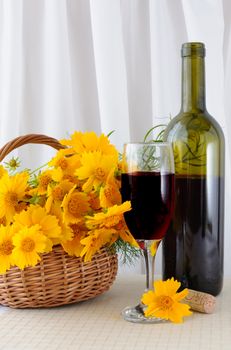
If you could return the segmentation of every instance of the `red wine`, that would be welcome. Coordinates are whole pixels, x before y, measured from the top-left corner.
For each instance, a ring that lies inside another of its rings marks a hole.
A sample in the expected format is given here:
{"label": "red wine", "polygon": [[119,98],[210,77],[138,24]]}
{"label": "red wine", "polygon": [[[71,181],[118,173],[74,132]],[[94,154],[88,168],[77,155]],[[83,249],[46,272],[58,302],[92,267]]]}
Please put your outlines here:
{"label": "red wine", "polygon": [[122,200],[125,201],[130,200],[131,202],[132,210],[124,214],[125,220],[128,227],[135,239],[144,240],[148,240],[161,239],[165,234],[171,219],[173,208],[174,184],[174,174],[162,174],[159,172],[133,172],[135,173],[122,174]]}
{"label": "red wine", "polygon": [[182,283],[182,288],[186,287],[215,295],[219,294],[222,288],[223,278],[223,235],[219,233],[223,231],[223,218],[224,208],[218,203],[224,203],[224,182],[223,178],[217,177],[195,177],[176,176],[175,181],[176,196],[174,213],[173,218],[163,242],[163,279],[174,277]]}

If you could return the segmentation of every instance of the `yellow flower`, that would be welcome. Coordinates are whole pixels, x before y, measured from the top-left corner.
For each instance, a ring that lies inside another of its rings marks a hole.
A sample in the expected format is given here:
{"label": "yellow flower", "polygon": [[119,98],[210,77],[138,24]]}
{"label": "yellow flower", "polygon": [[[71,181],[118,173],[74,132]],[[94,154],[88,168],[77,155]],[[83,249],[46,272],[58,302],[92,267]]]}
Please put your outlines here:
{"label": "yellow flower", "polygon": [[89,235],[85,238],[80,241],[80,242],[84,247],[79,256],[84,257],[84,261],[86,262],[91,260],[93,255],[100,250],[100,248],[104,246],[105,244],[110,242],[112,237],[116,232],[116,230],[112,229],[101,228],[89,232]]}
{"label": "yellow flower", "polygon": [[87,227],[91,229],[93,229],[97,227],[104,227],[108,228],[113,227],[120,223],[121,220],[123,220],[123,213],[131,210],[131,205],[129,201],[127,201],[119,205],[115,205],[109,208],[108,208],[107,212],[105,212],[97,213],[92,216],[86,216],[87,221],[86,222]]}
{"label": "yellow flower", "polygon": [[70,175],[74,175],[75,169],[79,167],[81,165],[80,162],[80,156],[75,154],[67,154],[67,152],[71,152],[72,151],[66,149],[62,149],[57,152],[55,157],[48,163],[49,165],[54,167],[60,171],[59,176],[61,175],[62,177],[57,177],[58,172],[53,172],[52,178],[56,181],[61,181],[65,175],[69,174]]}
{"label": "yellow flower", "polygon": [[75,186],[68,192],[70,193],[66,194],[61,205],[63,208],[63,212],[64,210],[63,216],[64,222],[69,223],[79,223],[87,213],[90,209],[90,205],[89,204],[87,195],[85,193],[75,190],[76,186]]}
{"label": "yellow flower", "polygon": [[47,192],[48,185],[52,182],[52,170],[46,170],[42,172],[38,175],[38,186],[30,190],[29,193],[32,195],[36,194],[41,195],[45,195]]}
{"label": "yellow flower", "polygon": [[61,140],[60,143],[72,147],[77,154],[81,154],[85,152],[90,152],[99,151],[106,155],[115,155],[118,159],[118,153],[115,147],[111,144],[107,137],[103,134],[102,133],[99,137],[95,132],[84,132],[86,133],[79,132],[75,132],[75,133],[71,135],[71,139],[67,140]]}
{"label": "yellow flower", "polygon": [[118,180],[115,179],[114,174],[115,169],[111,169],[107,178],[105,185],[100,187],[100,195],[99,193],[100,203],[102,208],[107,208],[112,206],[116,204],[120,204],[121,202],[121,196],[119,188],[120,188],[120,184]]}
{"label": "yellow flower", "polygon": [[7,172],[5,168],[1,165],[0,166],[0,180],[6,173],[7,175]]}
{"label": "yellow flower", "polygon": [[58,220],[58,223],[61,228],[61,233],[60,237],[56,238],[53,238],[52,241],[54,245],[59,244],[65,243],[65,242],[73,239],[73,235],[74,235],[73,231],[69,225],[64,222],[63,221],[63,214],[62,209],[59,203],[54,203],[51,208],[50,214],[55,216]]}
{"label": "yellow flower", "polygon": [[15,247],[13,250],[12,255],[16,266],[18,266],[21,270],[28,266],[35,266],[41,259],[38,253],[44,253],[46,249],[47,245],[47,240],[46,236],[41,233],[39,225],[35,225],[31,227],[25,227],[15,234],[13,238],[13,243]]}
{"label": "yellow flower", "polygon": [[11,226],[6,226],[6,227],[1,225],[0,228],[0,272],[1,274],[6,272],[13,264],[12,251],[14,247],[13,244],[12,238],[14,234],[14,233]]}
{"label": "yellow flower", "polygon": [[7,225],[7,221],[5,216],[4,216],[0,218],[0,225],[6,226]]}
{"label": "yellow flower", "polygon": [[93,211],[97,211],[101,209],[101,207],[98,193],[97,191],[93,191],[88,193],[89,202],[90,206]]}
{"label": "yellow flower", "polygon": [[70,227],[74,235],[73,239],[67,241],[62,243],[62,246],[64,249],[69,255],[79,257],[81,252],[84,247],[84,245],[82,245],[80,241],[86,236],[87,232],[86,228],[83,225],[79,224],[71,224]]}
{"label": "yellow flower", "polygon": [[186,289],[178,293],[177,292],[181,284],[181,283],[172,278],[165,281],[158,280],[154,282],[154,291],[149,291],[146,293],[144,293],[141,300],[143,304],[148,306],[145,310],[145,317],[155,317],[164,319],[169,320],[175,323],[182,323],[182,319],[184,316],[188,316],[193,313],[189,310],[190,306],[179,302],[186,297],[189,291]]}
{"label": "yellow flower", "polygon": [[133,246],[137,248],[140,248],[139,245],[130,232],[128,228],[124,219],[124,217],[123,216],[121,220],[115,227],[116,229],[118,234],[118,238],[120,237],[123,241],[127,242]]}
{"label": "yellow flower", "polygon": [[[61,228],[58,223],[58,219],[53,215],[47,214],[45,208],[43,208],[37,205],[29,205],[28,210],[24,210],[20,212],[21,213],[15,215],[14,220],[14,227],[19,230],[23,228],[24,227],[31,227],[35,225],[39,225],[41,233],[45,235],[48,238],[52,240],[59,239],[61,235]],[[50,249],[48,246],[48,250]]]}
{"label": "yellow flower", "polygon": [[83,190],[87,192],[91,191],[93,186],[96,191],[99,186],[105,183],[109,173],[110,173],[111,169],[116,167],[117,161],[117,156],[113,155],[105,155],[98,151],[94,151],[96,152],[83,153],[81,160],[82,167],[78,168],[75,173],[80,180],[86,180],[83,186]]}
{"label": "yellow flower", "polygon": [[67,180],[64,180],[59,183],[60,184],[53,185],[55,186],[48,185],[47,194],[47,198],[48,196],[45,206],[45,208],[47,212],[50,212],[52,204],[55,203],[61,203],[63,200],[65,195],[70,191],[73,186],[73,184]]}
{"label": "yellow flower", "polygon": [[11,221],[18,208],[19,202],[23,200],[26,192],[27,187],[28,175],[26,172],[24,172],[14,175],[16,176],[10,176],[7,174],[2,177],[0,181],[0,217],[6,217],[7,222]]}

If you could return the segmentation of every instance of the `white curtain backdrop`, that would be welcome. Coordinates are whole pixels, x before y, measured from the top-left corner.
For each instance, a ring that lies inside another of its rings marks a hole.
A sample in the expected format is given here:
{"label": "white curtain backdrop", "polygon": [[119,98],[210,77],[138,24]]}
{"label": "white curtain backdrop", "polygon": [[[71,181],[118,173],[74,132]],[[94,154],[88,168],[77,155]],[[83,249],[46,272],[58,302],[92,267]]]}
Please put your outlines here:
{"label": "white curtain backdrop", "polygon": [[[226,275],[231,275],[231,263],[229,257],[231,246],[231,217],[229,210],[231,202],[230,167],[231,143],[231,0],[226,0],[0,0],[0,145],[19,135],[30,133],[42,133],[61,139],[76,130],[92,130],[107,133],[113,130],[112,141],[121,149],[123,142],[131,140],[141,140],[148,129],[162,120],[178,113],[180,106],[181,63],[180,54],[181,43],[188,41],[203,41],[207,49],[206,67],[207,77],[207,106],[209,111],[221,125],[226,137],[226,196],[225,271]],[[52,153],[47,147],[27,146],[19,151],[19,156],[24,160],[24,166],[31,167],[43,164]]]}

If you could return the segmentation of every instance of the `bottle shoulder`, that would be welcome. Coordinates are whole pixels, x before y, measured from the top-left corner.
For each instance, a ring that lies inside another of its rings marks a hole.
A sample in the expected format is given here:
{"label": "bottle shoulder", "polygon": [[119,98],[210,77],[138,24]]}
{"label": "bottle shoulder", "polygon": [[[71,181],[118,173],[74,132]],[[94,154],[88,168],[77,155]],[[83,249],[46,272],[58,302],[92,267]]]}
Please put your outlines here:
{"label": "bottle shoulder", "polygon": [[189,132],[193,132],[202,134],[207,135],[205,134],[213,135],[214,138],[217,138],[223,141],[224,139],[224,135],[222,129],[217,121],[207,112],[195,112],[197,113],[189,112],[181,112],[169,122],[164,133],[164,140],[173,141],[176,139],[187,136]]}

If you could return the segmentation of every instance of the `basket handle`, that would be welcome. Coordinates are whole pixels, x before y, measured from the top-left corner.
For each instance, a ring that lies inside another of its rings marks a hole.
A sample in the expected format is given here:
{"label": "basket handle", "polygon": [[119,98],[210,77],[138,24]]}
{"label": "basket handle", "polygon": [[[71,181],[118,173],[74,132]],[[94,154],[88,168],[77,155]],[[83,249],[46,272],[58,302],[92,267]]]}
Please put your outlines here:
{"label": "basket handle", "polygon": [[12,151],[17,148],[29,143],[36,144],[44,144],[52,147],[57,150],[65,148],[65,146],[59,143],[60,142],[56,139],[45,135],[39,134],[28,134],[26,135],[17,137],[14,139],[5,144],[0,150],[0,162]]}

